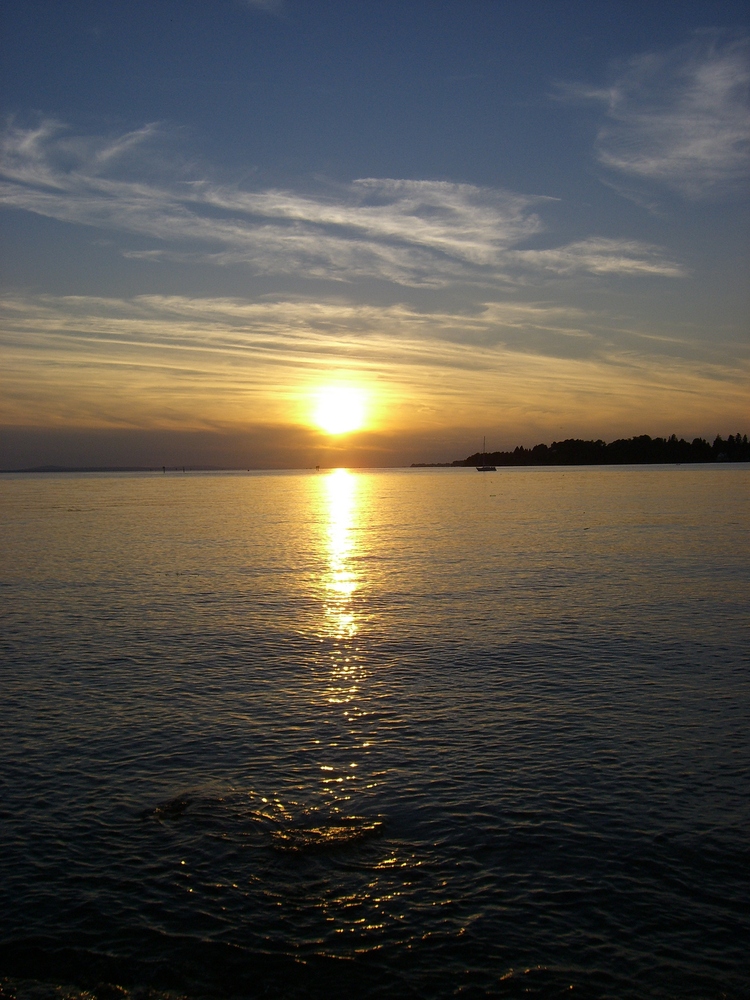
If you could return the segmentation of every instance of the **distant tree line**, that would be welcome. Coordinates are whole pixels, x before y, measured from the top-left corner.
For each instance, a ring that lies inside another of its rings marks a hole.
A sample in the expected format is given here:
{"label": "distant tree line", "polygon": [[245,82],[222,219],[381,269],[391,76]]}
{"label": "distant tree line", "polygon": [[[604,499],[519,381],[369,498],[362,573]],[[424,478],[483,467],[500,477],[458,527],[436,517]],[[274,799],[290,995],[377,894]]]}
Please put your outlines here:
{"label": "distant tree line", "polygon": [[513,451],[474,454],[463,460],[453,461],[452,466],[470,466],[482,464],[501,466],[576,465],[699,463],[750,461],[750,446],[747,435],[737,433],[724,440],[718,435],[712,444],[701,438],[696,438],[691,442],[672,436],[668,438],[652,438],[646,435],[616,440],[608,444],[601,440],[568,439],[550,444],[538,444],[528,449],[518,445]]}

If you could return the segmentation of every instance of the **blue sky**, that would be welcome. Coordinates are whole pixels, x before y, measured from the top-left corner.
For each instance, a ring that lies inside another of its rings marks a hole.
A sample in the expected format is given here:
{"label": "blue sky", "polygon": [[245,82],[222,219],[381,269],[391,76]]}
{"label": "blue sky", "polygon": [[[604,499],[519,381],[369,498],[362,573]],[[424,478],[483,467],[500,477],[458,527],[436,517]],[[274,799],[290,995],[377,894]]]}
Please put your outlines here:
{"label": "blue sky", "polygon": [[[323,462],[384,465],[462,457],[485,435],[493,449],[572,436],[612,438],[636,433],[702,435],[748,430],[748,173],[750,169],[750,19],[746,3],[307,2],[303,0],[26,3],[3,6],[0,200],[3,216],[1,466],[43,463],[308,465]],[[318,394],[338,385],[362,393],[369,418],[358,433],[327,437],[311,418]]]}

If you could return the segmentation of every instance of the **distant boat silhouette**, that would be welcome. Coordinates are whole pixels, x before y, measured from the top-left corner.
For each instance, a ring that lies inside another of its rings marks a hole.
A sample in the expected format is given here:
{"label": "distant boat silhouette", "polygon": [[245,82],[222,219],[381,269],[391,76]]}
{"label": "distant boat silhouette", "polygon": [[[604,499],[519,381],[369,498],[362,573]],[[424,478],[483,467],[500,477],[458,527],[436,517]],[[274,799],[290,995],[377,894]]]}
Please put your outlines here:
{"label": "distant boat silhouette", "polygon": [[483,438],[483,445],[482,460],[483,464],[481,466],[477,466],[476,470],[480,472],[496,471],[496,467],[494,465],[490,465],[486,464],[486,438]]}

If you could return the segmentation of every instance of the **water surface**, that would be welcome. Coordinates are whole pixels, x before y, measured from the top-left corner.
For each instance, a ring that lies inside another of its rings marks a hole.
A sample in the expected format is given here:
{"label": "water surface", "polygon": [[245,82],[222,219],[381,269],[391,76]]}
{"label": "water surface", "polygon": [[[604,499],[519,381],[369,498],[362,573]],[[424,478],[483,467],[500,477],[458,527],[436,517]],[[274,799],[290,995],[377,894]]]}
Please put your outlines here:
{"label": "water surface", "polygon": [[176,992],[189,996],[550,997],[734,997],[750,996],[750,850],[750,699],[747,608],[750,604],[750,469],[693,467],[437,470],[315,473],[2,476],[0,720],[0,969],[19,998],[56,989]]}

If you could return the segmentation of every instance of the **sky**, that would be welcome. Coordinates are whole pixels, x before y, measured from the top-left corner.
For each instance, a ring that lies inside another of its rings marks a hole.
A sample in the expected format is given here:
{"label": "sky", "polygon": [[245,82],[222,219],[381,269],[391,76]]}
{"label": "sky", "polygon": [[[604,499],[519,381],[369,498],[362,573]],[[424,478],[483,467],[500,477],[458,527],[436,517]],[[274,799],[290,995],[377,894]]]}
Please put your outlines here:
{"label": "sky", "polygon": [[613,439],[638,434],[712,437],[750,431],[750,186],[750,9],[745,2],[538,0],[158,0],[28,0],[1,4],[0,99],[0,469],[46,465],[203,465],[233,467],[389,466],[463,458],[486,443],[489,451],[574,437]]}

